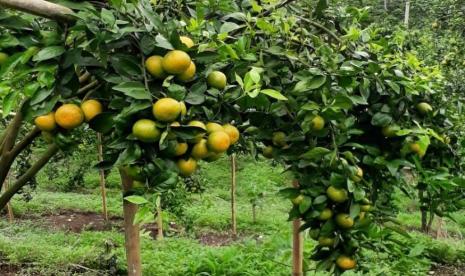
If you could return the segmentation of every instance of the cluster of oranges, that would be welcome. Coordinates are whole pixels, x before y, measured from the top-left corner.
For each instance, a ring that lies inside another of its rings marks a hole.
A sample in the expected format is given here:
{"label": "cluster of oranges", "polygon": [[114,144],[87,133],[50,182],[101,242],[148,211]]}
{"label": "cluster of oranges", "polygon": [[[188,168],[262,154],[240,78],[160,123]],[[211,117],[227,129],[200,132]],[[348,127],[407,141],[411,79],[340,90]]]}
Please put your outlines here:
{"label": "cluster of oranges", "polygon": [[[198,160],[215,161],[234,144],[239,140],[240,134],[237,128],[230,124],[223,125],[213,122],[205,124],[200,121],[194,120],[188,122],[186,126],[195,127],[199,129],[199,134],[196,134],[194,138],[188,139],[183,139],[172,133],[168,137],[172,142],[168,148],[162,151],[169,156],[177,159],[177,166],[181,175],[188,176],[195,172]],[[152,111],[154,119],[140,119],[133,124],[132,131],[133,136],[143,143],[153,143],[159,141],[162,132],[158,129],[167,123],[170,129],[175,129],[182,126],[178,120],[185,116],[187,112],[186,105],[172,98],[161,98],[153,104]]]}
{"label": "cluster of oranges", "polygon": [[94,99],[90,99],[82,102],[80,106],[76,104],[70,103],[61,105],[54,111],[47,114],[36,117],[34,121],[35,125],[43,132],[44,137],[52,137],[54,131],[55,131],[59,128],[69,130],[79,127],[84,121],[88,122],[96,116],[101,113],[103,109],[102,104],[98,101]]}

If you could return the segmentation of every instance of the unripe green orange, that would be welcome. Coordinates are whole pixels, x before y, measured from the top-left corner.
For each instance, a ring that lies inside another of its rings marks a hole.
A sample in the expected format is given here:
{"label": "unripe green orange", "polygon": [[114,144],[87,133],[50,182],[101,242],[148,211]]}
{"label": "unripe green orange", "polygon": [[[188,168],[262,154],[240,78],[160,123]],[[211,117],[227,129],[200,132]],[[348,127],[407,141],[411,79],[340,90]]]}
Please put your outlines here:
{"label": "unripe green orange", "polygon": [[207,80],[207,82],[209,86],[219,89],[223,89],[225,88],[227,83],[227,79],[225,74],[219,71],[213,71],[208,75]]}

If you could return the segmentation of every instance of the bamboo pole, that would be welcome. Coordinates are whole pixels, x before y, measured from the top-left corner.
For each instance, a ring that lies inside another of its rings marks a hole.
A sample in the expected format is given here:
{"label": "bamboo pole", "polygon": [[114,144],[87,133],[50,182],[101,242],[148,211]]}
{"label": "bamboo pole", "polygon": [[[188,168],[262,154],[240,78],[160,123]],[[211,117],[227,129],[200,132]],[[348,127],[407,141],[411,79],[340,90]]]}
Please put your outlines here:
{"label": "bamboo pole", "polygon": [[232,224],[231,222],[232,230],[232,234],[233,238],[237,238],[237,231],[236,210],[236,161],[235,154],[233,153],[230,158],[231,164],[231,216]]}
{"label": "bamboo pole", "polygon": [[156,205],[157,213],[157,234],[156,239],[159,240],[163,240],[164,236],[163,231],[163,223],[162,212],[161,199],[161,195],[159,195],[157,199]]}
{"label": "bamboo pole", "polygon": [[[137,205],[123,199],[124,231],[125,229],[125,244],[127,261],[128,271],[128,276],[142,276],[142,271],[140,249],[140,244],[139,225],[134,223],[134,219],[137,212]],[[120,169],[120,173],[122,182],[123,190],[123,196],[131,190],[133,184],[133,180],[129,177],[124,169]]]}
{"label": "bamboo pole", "polygon": [[[302,276],[303,274],[303,235],[300,230],[301,224],[301,220],[300,218],[298,219],[294,219],[292,223],[293,233],[293,239],[292,258],[293,262],[292,267],[292,275],[295,276]],[[293,185],[295,188],[299,187],[299,184],[297,180],[293,180]]]}
{"label": "bamboo pole", "polygon": [[[102,209],[104,218],[108,223],[108,215],[106,197],[106,188],[105,173],[103,168],[99,169],[100,180],[100,184],[102,199]],[[97,148],[98,146],[98,161],[101,162],[103,161],[103,152],[102,137],[101,133],[97,133],[97,137],[98,143]]]}
{"label": "bamboo pole", "polygon": [[66,7],[46,1],[42,0],[0,0],[0,6],[4,6],[4,7],[22,11],[28,13],[48,18],[59,21],[73,21],[73,11]]}

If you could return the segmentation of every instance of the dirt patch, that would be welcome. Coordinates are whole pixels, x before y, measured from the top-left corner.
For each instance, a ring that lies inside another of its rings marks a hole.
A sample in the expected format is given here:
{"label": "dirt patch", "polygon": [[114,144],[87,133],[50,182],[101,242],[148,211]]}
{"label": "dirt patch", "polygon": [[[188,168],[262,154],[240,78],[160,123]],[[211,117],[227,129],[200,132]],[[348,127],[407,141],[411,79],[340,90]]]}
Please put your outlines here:
{"label": "dirt patch", "polygon": [[20,270],[20,267],[16,265],[7,264],[3,263],[0,263],[0,275],[5,276],[13,276],[17,275]]}
{"label": "dirt patch", "polygon": [[442,265],[437,265],[430,271],[429,275],[442,276],[461,276],[465,275],[465,265],[454,266]]}
{"label": "dirt patch", "polygon": [[63,210],[56,214],[42,214],[41,218],[45,224],[50,226],[55,229],[77,233],[85,230],[90,231],[105,231],[110,230],[114,228],[121,229],[123,220],[118,217],[111,217],[107,222],[101,214],[90,212],[84,212],[69,210]]}
{"label": "dirt patch", "polygon": [[241,240],[242,239],[241,235],[235,238],[234,239],[232,234],[228,232],[204,232],[197,235],[197,238],[201,244],[211,246],[225,246]]}

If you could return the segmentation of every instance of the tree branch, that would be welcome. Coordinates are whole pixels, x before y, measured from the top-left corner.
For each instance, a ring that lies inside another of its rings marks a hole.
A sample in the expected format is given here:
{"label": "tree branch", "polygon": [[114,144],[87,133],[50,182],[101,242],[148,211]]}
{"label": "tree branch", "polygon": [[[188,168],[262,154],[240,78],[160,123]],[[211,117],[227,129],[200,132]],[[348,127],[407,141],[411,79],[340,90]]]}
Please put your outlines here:
{"label": "tree branch", "polygon": [[86,92],[90,90],[94,87],[98,85],[98,80],[96,80],[86,85],[78,90],[77,94],[81,94]]}
{"label": "tree branch", "polygon": [[68,22],[76,20],[72,15],[74,14],[72,10],[66,7],[46,1],[42,0],[0,0],[0,6],[22,11],[28,13],[44,17],[59,21],[63,21]]}
{"label": "tree branch", "polygon": [[51,144],[47,150],[35,164],[31,167],[7,190],[0,196],[0,210],[2,210],[10,200],[32,177],[36,175],[39,170],[46,164],[47,164],[52,157],[57,153],[59,149],[56,144]]}
{"label": "tree branch", "polygon": [[340,38],[333,32],[324,26],[314,21],[310,20],[306,18],[301,17],[297,17],[301,20],[315,27],[320,29],[328,34],[335,40],[339,43],[341,43],[342,42]]}
{"label": "tree branch", "polygon": [[24,104],[24,102],[20,104],[18,111],[15,115],[12,121],[9,125],[7,132],[5,134],[4,140],[2,144],[2,151],[0,157],[4,157],[2,156],[9,151],[10,151],[14,144],[16,139],[19,132],[20,127],[22,123],[23,118],[22,113],[22,108]]}
{"label": "tree branch", "polygon": [[34,127],[22,140],[11,149],[8,154],[14,159],[15,159],[18,154],[22,151],[30,144],[31,144],[34,139],[40,134],[40,130],[38,127]]}
{"label": "tree branch", "polygon": [[80,76],[79,77],[79,83],[81,83],[81,84],[87,81],[91,76],[89,72],[88,71],[84,71],[86,72],[84,73]]}

